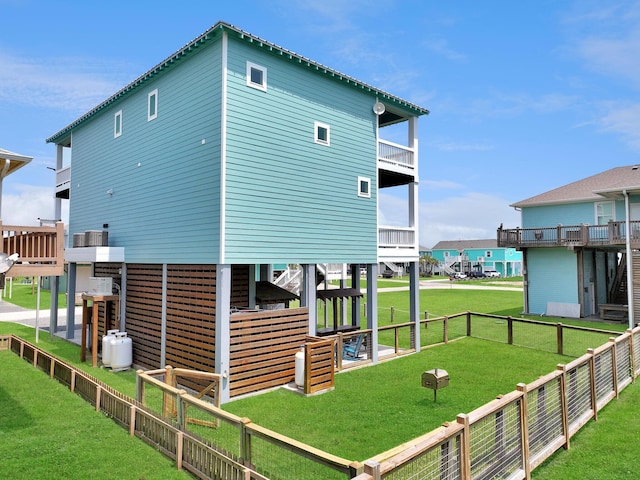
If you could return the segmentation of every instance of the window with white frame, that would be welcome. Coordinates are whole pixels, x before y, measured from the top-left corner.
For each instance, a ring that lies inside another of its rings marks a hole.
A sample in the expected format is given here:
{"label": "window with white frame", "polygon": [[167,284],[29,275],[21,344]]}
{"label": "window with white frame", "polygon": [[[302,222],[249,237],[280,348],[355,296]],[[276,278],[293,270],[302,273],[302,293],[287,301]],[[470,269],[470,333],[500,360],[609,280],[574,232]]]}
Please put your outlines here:
{"label": "window with white frame", "polygon": [[326,124],[318,122],[314,122],[314,142],[320,144],[328,146],[330,145],[330,126]]}
{"label": "window with white frame", "polygon": [[153,91],[149,92],[148,97],[148,122],[158,117],[158,90],[154,89]]}
{"label": "window with white frame", "polygon": [[114,138],[116,138],[122,135],[123,128],[122,117],[122,110],[120,110],[114,114]]}
{"label": "window with white frame", "polygon": [[246,85],[263,91],[267,91],[267,69],[264,67],[251,62],[247,61],[246,66]]}
{"label": "window with white frame", "polygon": [[610,221],[615,220],[614,209],[614,201],[608,201],[606,202],[599,202],[595,203],[595,207],[596,225],[606,225]]}
{"label": "window with white frame", "polygon": [[489,251],[485,251],[485,257],[487,258],[491,258],[492,256],[492,251],[491,251],[487,250]]}
{"label": "window with white frame", "polygon": [[367,177],[362,177],[358,176],[358,196],[362,197],[371,198],[371,179]]}

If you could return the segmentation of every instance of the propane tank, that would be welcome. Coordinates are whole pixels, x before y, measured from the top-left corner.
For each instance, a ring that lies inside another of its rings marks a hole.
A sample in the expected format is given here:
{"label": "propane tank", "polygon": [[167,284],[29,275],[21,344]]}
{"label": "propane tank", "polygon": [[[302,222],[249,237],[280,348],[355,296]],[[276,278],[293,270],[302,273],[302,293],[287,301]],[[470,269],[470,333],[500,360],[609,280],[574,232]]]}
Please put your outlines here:
{"label": "propane tank", "polygon": [[111,358],[111,341],[115,339],[115,334],[119,332],[116,328],[115,330],[108,330],[106,335],[102,339],[102,364],[107,367],[110,366]]}
{"label": "propane tank", "polygon": [[304,383],[305,361],[305,356],[304,347],[301,347],[299,351],[295,355],[295,383],[298,388],[304,388]]}
{"label": "propane tank", "polygon": [[111,357],[110,359],[112,371],[120,371],[129,369],[132,363],[132,342],[131,338],[128,338],[126,332],[119,332],[115,334],[115,338],[111,342]]}

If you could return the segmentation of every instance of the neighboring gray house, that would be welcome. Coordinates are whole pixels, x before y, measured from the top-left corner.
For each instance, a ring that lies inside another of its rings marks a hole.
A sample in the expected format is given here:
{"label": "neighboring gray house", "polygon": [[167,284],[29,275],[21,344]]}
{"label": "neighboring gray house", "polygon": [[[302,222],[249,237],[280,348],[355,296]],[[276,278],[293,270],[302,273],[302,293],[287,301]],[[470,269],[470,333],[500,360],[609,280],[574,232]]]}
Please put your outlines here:
{"label": "neighboring gray house", "polygon": [[518,202],[511,206],[521,210],[522,228],[499,229],[497,233],[498,245],[516,248],[523,252],[525,289],[525,314],[561,314],[565,316],[587,316],[599,314],[605,318],[620,316],[628,309],[628,320],[631,325],[640,305],[640,258],[637,250],[640,246],[640,168],[635,165],[614,168]]}

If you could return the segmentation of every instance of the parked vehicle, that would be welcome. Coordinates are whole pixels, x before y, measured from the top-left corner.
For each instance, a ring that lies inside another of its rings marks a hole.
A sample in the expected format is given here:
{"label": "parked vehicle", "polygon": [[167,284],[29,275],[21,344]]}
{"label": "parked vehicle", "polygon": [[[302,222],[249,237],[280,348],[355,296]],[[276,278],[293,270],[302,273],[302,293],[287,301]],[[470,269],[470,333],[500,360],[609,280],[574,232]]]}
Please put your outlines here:
{"label": "parked vehicle", "polygon": [[487,270],[484,272],[487,277],[493,278],[497,278],[501,277],[501,276],[500,272],[493,270]]}
{"label": "parked vehicle", "polygon": [[488,276],[483,272],[479,271],[471,271],[473,272],[469,272],[468,276],[471,278],[484,278]]}
{"label": "parked vehicle", "polygon": [[457,279],[466,279],[467,277],[468,276],[464,273],[460,272],[456,272],[450,276],[452,277],[450,278]]}
{"label": "parked vehicle", "polygon": [[394,271],[390,269],[386,269],[381,274],[383,278],[388,278],[386,279],[393,278],[394,278],[395,274],[395,272]]}

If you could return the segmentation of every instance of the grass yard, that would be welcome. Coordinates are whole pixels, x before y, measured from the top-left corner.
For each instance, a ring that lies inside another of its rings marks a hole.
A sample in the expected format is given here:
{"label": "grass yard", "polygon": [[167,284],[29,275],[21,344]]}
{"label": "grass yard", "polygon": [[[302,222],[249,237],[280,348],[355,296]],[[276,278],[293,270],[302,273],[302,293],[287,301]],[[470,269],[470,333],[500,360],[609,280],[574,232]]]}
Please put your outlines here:
{"label": "grass yard", "polygon": [[[7,280],[6,284],[6,295],[3,300],[22,307],[35,310],[37,305],[37,284],[33,282],[28,284],[22,283],[23,277],[17,277],[13,279],[13,285],[11,289],[11,298],[8,297],[9,285]],[[49,310],[51,297],[50,291],[41,288],[40,301],[40,310]],[[61,292],[58,296],[59,308],[66,308],[66,294]]]}
{"label": "grass yard", "polygon": [[174,462],[139,439],[129,436],[128,432],[104,415],[95,412],[92,406],[60,384],[9,351],[0,351],[0,453],[0,478],[23,479],[80,479],[85,478],[110,480],[115,478],[130,479],[186,479],[192,477],[186,473],[176,470]]}
{"label": "grass yard", "polygon": [[[454,421],[458,413],[467,413],[493,399],[497,394],[511,392],[519,382],[529,382],[555,369],[558,363],[568,362],[571,358],[468,338],[450,344],[425,350],[420,353],[370,367],[348,371],[335,376],[335,390],[317,396],[305,397],[286,390],[278,390],[262,395],[234,401],[224,405],[224,409],[242,417],[247,417],[256,423],[341,457],[361,461],[430,431],[447,421]],[[433,402],[433,391],[421,387],[421,372],[435,367],[447,370],[451,379],[449,387],[439,391],[437,401]]]}

